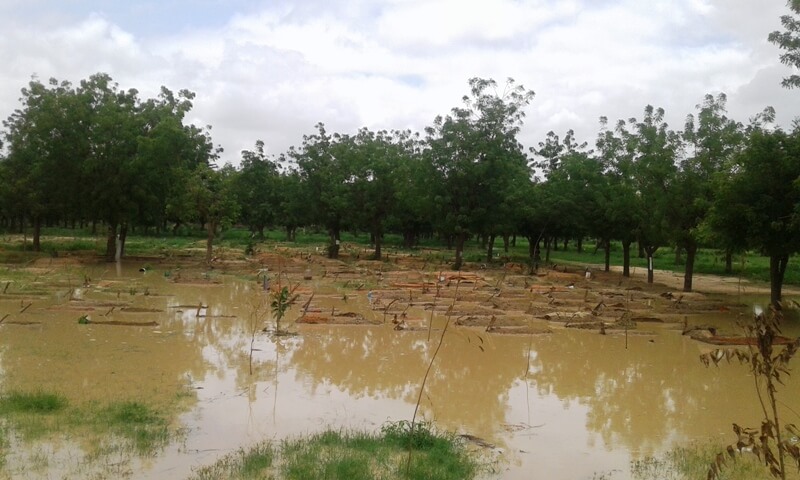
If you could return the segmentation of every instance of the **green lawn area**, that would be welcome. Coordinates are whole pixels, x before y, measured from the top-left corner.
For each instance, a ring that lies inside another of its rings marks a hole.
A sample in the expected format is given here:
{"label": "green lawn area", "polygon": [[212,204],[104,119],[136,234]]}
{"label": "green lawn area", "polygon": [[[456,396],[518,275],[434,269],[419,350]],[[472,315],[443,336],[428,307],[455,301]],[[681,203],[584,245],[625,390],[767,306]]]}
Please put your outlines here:
{"label": "green lawn area", "polygon": [[[295,242],[287,242],[285,232],[281,230],[267,230],[263,239],[255,237],[246,228],[231,228],[222,232],[215,241],[215,247],[230,250],[266,250],[278,245],[305,247],[323,252],[328,241],[327,233],[308,229],[298,231]],[[185,227],[175,236],[171,232],[160,235],[135,233],[128,234],[125,255],[171,255],[184,254],[190,249],[205,249],[206,233],[195,226],[193,230]],[[50,256],[80,253],[101,255],[105,250],[105,237],[102,228],[94,236],[89,229],[44,228],[40,256]],[[448,250],[443,242],[436,238],[423,239],[420,245],[410,250],[401,248],[401,236],[388,233],[384,239],[384,254],[398,253],[424,255],[434,263],[445,264],[453,260],[454,250]],[[769,282],[769,259],[753,251],[734,254],[732,276],[765,282]],[[550,261],[556,264],[603,265],[604,251],[595,249],[593,241],[585,240],[583,252],[578,252],[573,241],[565,251],[562,243],[558,250],[551,250]],[[0,238],[0,262],[17,263],[30,259],[31,237],[27,236],[24,250],[21,235],[5,233]],[[724,252],[711,248],[700,248],[695,263],[695,273],[725,275]],[[513,262],[528,263],[528,241],[520,236],[507,253],[503,249],[502,239],[495,241],[493,263]],[[366,257],[369,251],[369,235],[342,232],[343,254],[358,252]],[[655,269],[684,272],[684,264],[676,264],[674,247],[660,247],[654,255]],[[464,261],[482,264],[486,263],[486,253],[474,240],[465,244]],[[800,285],[800,269],[795,255],[786,271],[785,284]],[[611,265],[622,266],[622,246],[614,242],[611,251]],[[631,249],[631,268],[646,269],[646,258],[638,258],[635,243]]]}

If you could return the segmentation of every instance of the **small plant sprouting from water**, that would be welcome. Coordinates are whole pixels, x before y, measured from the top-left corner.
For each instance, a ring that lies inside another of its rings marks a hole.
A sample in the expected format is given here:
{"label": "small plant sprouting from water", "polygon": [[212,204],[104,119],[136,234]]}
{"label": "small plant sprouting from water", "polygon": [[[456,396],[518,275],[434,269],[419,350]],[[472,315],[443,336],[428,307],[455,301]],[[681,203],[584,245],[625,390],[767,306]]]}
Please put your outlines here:
{"label": "small plant sprouting from water", "polygon": [[297,287],[296,286],[290,290],[288,286],[283,286],[277,291],[271,293],[271,308],[276,324],[276,334],[281,334],[281,322],[291,304],[297,299],[298,295],[292,294]]}
{"label": "small plant sprouting from water", "polygon": [[[406,476],[410,474],[412,456],[413,450],[413,446],[410,442],[414,439],[415,428],[417,428],[416,419],[419,409],[426,384],[435,361],[441,348],[446,334],[451,321],[451,316],[458,298],[458,292],[461,281],[460,276],[457,281],[453,300],[446,313],[446,321],[441,334],[436,348],[433,354],[423,377],[409,429],[410,434],[409,436],[408,453],[406,465]],[[437,298],[439,293],[437,289]]]}
{"label": "small plant sprouting from water", "polygon": [[701,361],[708,367],[713,362],[716,366],[724,359],[729,362],[735,357],[742,363],[749,366],[754,379],[756,392],[762,409],[763,419],[760,428],[743,428],[734,423],[733,427],[738,442],[727,447],[725,452],[718,453],[708,472],[708,479],[719,479],[729,457],[733,459],[747,449],[754,453],[774,477],[785,480],[788,468],[786,464],[788,455],[800,470],[800,447],[795,443],[783,437],[783,429],[795,437],[800,436],[800,430],[793,424],[782,425],[778,409],[778,384],[783,384],[782,377],[790,375],[789,364],[800,347],[800,338],[787,342],[779,352],[774,353],[774,342],[779,337],[782,312],[771,305],[769,313],[763,312],[754,316],[754,321],[743,326],[750,341],[748,351],[718,349],[700,356]]}
{"label": "small plant sprouting from water", "polygon": [[253,373],[253,354],[255,350],[255,341],[257,333],[263,329],[264,320],[269,310],[270,300],[268,295],[258,289],[255,289],[250,299],[249,308],[249,326],[251,337],[250,341],[249,362],[249,371],[251,376]]}

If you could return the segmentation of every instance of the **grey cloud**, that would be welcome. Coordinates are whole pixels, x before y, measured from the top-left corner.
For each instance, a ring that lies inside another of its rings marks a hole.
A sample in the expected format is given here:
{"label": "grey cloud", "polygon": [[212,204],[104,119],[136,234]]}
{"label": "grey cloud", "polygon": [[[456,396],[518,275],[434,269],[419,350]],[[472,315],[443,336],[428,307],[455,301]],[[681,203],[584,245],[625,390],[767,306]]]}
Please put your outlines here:
{"label": "grey cloud", "polygon": [[[529,147],[537,144],[550,129],[560,133],[573,128],[580,139],[593,143],[601,114],[612,120],[640,115],[647,103],[665,107],[672,128],[682,128],[685,117],[706,93],[728,92],[731,114],[742,121],[771,103],[779,113],[797,111],[798,93],[782,90],[778,82],[789,70],[778,64],[776,48],[766,42],[766,34],[779,26],[778,16],[787,12],[781,2],[754,2],[750,0],[686,0],[643,2],[639,0],[503,1],[494,4],[495,11],[474,11],[458,18],[459,10],[438,8],[442,1],[420,0],[369,1],[321,0],[271,2],[202,0],[172,29],[142,25],[146,18],[178,7],[190,9],[196,3],[182,0],[164,6],[152,1],[108,4],[97,0],[66,3],[35,0],[32,4],[11,0],[0,5],[0,63],[0,117],[10,114],[31,74],[77,81],[97,71],[106,71],[125,88],[136,87],[145,95],[154,95],[161,84],[173,89],[188,88],[198,93],[191,119],[200,125],[211,124],[213,139],[226,148],[224,160],[237,162],[241,148],[252,148],[256,139],[263,139],[271,153],[278,154],[299,143],[317,122],[325,122],[330,131],[351,132],[360,127],[423,129],[438,114],[447,114],[468,90],[467,79],[476,75],[502,80],[509,76],[536,92],[520,140]],[[40,17],[31,14],[35,9],[50,12]],[[436,15],[419,18],[427,10]]]}

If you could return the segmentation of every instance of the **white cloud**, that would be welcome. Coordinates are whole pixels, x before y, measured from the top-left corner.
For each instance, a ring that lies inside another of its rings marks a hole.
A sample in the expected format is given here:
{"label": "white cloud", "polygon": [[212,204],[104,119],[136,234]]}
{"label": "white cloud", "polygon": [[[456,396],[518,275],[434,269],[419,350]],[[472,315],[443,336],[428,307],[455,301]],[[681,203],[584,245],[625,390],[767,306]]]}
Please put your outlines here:
{"label": "white cloud", "polygon": [[[665,107],[672,128],[681,128],[685,117],[706,93],[728,92],[730,112],[742,120],[772,103],[786,123],[797,106],[798,93],[782,90],[778,82],[790,71],[777,63],[778,50],[766,41],[766,34],[780,26],[778,17],[786,12],[784,5],[743,0],[570,0],[499,0],[491,3],[448,0],[335,1],[275,2],[221,15],[218,3],[200,3],[192,13],[200,18],[203,6],[215,6],[194,28],[185,19],[178,30],[158,35],[125,19],[126,4],[113,2],[104,10],[100,1],[85,11],[71,10],[61,2],[41,0],[34,4],[7,3],[0,7],[0,63],[0,118],[18,106],[19,90],[32,75],[77,81],[101,70],[109,73],[123,88],[136,87],[145,95],[155,95],[160,84],[173,89],[188,88],[198,93],[190,119],[202,125],[211,123],[213,139],[226,148],[225,160],[236,161],[240,150],[263,138],[270,152],[277,154],[300,142],[317,122],[324,122],[329,131],[354,132],[358,127],[423,129],[438,114],[447,114],[468,90],[467,79],[476,75],[502,81],[509,76],[536,92],[520,139],[528,146],[536,145],[550,129],[560,134],[572,127],[580,140],[593,141],[601,114],[613,121],[641,114],[647,103]],[[143,1],[135,13],[158,11],[158,3]],[[40,18],[32,14],[33,8],[48,11]]]}

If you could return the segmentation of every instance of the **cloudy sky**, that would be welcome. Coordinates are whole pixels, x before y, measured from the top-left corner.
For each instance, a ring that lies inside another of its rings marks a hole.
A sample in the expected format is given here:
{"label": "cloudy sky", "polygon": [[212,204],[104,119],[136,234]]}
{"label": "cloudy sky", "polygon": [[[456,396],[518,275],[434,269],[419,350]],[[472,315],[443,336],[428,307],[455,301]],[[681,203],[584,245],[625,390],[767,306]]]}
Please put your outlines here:
{"label": "cloudy sky", "polygon": [[476,76],[504,81],[509,76],[535,93],[520,139],[527,147],[534,146],[551,130],[561,135],[571,127],[580,139],[593,143],[601,114],[612,120],[640,116],[647,103],[665,108],[670,125],[677,130],[706,93],[727,93],[729,114],[743,122],[768,105],[776,107],[779,123],[786,126],[800,111],[800,90],[782,90],[779,80],[791,71],[778,63],[779,50],[765,40],[769,32],[780,28],[779,16],[789,12],[783,0],[165,0],[0,0],[0,118],[6,118],[19,104],[20,89],[34,76],[44,81],[51,77],[76,83],[96,72],[108,72],[122,88],[137,88],[145,98],[156,95],[161,84],[175,91],[186,87],[198,94],[189,121],[212,126],[212,138],[225,149],[224,160],[237,163],[240,151],[263,139],[270,154],[283,153],[323,121],[329,131],[351,133],[364,126],[374,129],[424,129],[436,115],[448,113],[468,91],[467,80]]}

